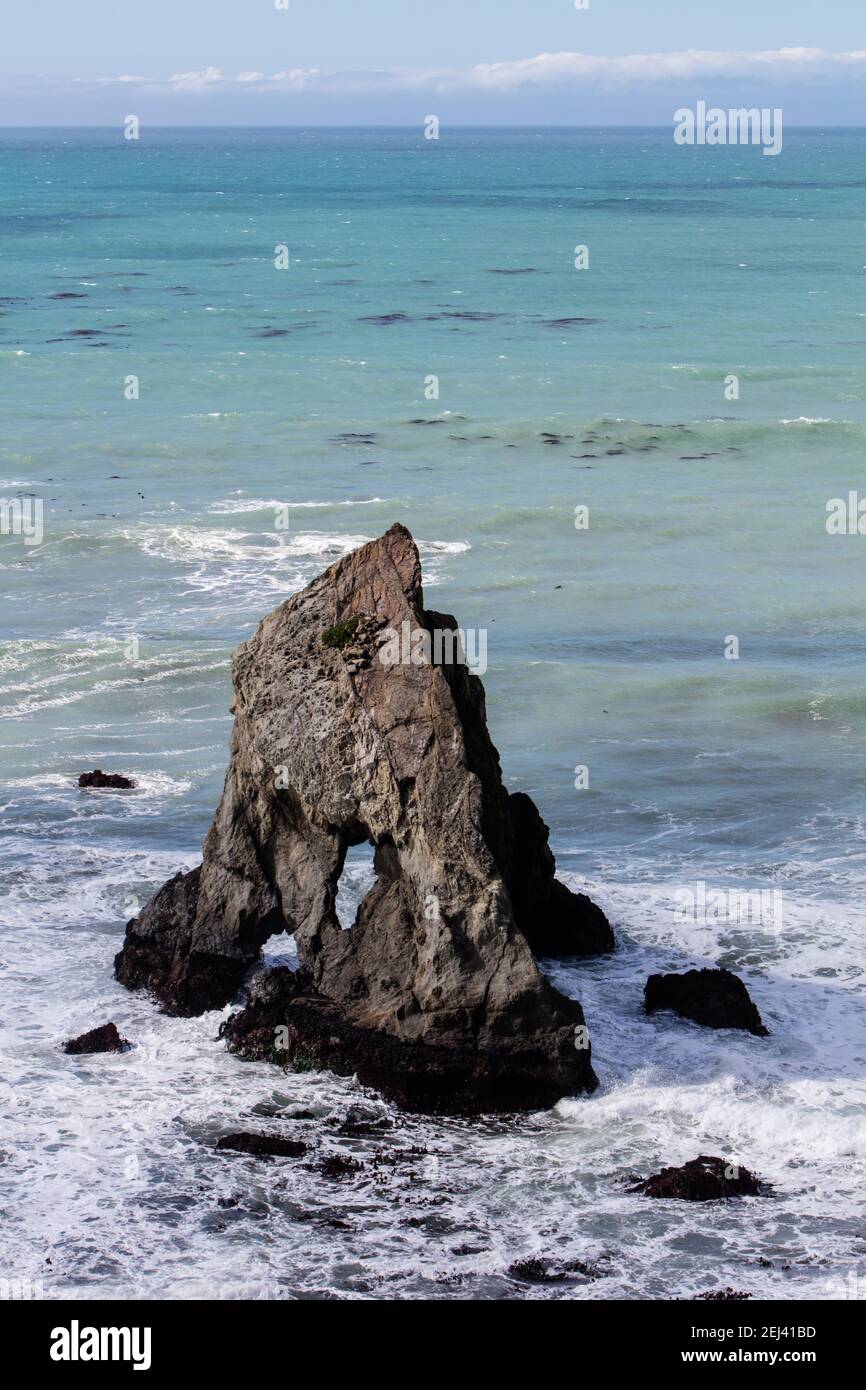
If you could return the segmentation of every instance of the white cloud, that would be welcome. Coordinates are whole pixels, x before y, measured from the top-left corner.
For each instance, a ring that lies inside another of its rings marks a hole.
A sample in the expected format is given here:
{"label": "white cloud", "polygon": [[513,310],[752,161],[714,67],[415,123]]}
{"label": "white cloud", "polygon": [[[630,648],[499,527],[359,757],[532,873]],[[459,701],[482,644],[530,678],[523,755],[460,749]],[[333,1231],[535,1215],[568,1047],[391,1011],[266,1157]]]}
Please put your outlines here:
{"label": "white cloud", "polygon": [[756,78],[761,80],[810,81],[866,73],[866,50],[833,53],[811,48],[785,48],[760,52],[687,50],[679,52],[628,55],[609,57],[570,52],[546,53],[519,60],[479,64],[467,70],[390,70],[339,73],[315,68],[294,68],[269,74],[255,70],[230,75],[213,66],[165,77],[135,77],[128,75],[96,79],[99,84],[122,83],[193,93],[241,85],[249,89],[269,90],[326,87],[337,90],[374,91],[412,87],[508,92],[521,88],[587,84],[648,84],[675,80]]}
{"label": "white cloud", "polygon": [[[134,84],[141,85],[147,83],[148,79],[145,76],[125,74],[114,78],[99,78],[94,80],[98,84],[110,84],[114,83],[125,84]],[[78,84],[87,83],[89,79],[77,78],[73,80]]]}
{"label": "white cloud", "polygon": [[859,52],[832,54],[816,49],[790,48],[762,52],[690,50],[679,52],[629,55],[611,58],[572,53],[541,54],[532,58],[510,62],[478,64],[466,76],[472,85],[490,89],[510,90],[520,86],[583,81],[651,82],[695,78],[781,77],[787,79],[824,77],[857,64],[866,65],[866,54]]}
{"label": "white cloud", "polygon": [[210,66],[202,70],[175,74],[166,80],[169,85],[180,91],[196,91],[211,86],[224,83],[226,79],[222,71],[218,68]]}
{"label": "white cloud", "polygon": [[[95,81],[101,85],[134,83],[144,87],[168,89],[178,92],[199,92],[219,87],[223,88],[238,85],[300,87],[308,82],[328,75],[318,69],[292,69],[270,74],[253,70],[243,71],[235,75],[226,74],[220,68],[209,66],[204,69],[172,74],[168,77],[152,77],[126,75],[99,78]],[[77,82],[82,83],[88,80],[79,78]]]}

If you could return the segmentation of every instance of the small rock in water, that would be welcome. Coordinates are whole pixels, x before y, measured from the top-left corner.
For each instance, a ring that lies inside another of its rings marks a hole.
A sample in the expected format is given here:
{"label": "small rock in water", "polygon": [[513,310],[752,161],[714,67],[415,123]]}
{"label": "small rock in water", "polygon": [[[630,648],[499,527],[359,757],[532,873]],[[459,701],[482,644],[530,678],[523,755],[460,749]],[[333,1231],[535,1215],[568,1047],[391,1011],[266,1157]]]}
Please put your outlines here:
{"label": "small rock in water", "polygon": [[724,1289],[707,1291],[698,1294],[694,1296],[695,1300],[712,1301],[745,1301],[752,1297],[751,1293],[733,1290],[730,1286]]}
{"label": "small rock in water", "polygon": [[239,1132],[223,1136],[215,1146],[218,1151],[233,1151],[259,1157],[299,1157],[308,1151],[308,1145],[301,1141],[292,1140],[281,1137],[247,1132]]}
{"label": "small rock in water", "polygon": [[689,970],[683,974],[660,974],[650,976],[645,987],[645,1009],[648,1015],[659,1009],[669,1009],[701,1025],[714,1028],[735,1028],[747,1031],[756,1036],[766,1036],[768,1032],[742,980],[726,969]]}
{"label": "small rock in water", "polygon": [[748,1170],[720,1157],[703,1155],[679,1167],[668,1167],[640,1182],[630,1189],[652,1198],[697,1201],[708,1201],[743,1196],[760,1196],[766,1194],[766,1190],[755,1175]]}
{"label": "small rock in water", "polygon": [[135,787],[135,781],[120,774],[107,774],[98,769],[91,772],[87,772],[80,774],[77,785],[81,788],[97,788],[130,789]]}
{"label": "small rock in water", "polygon": [[367,1110],[359,1106],[351,1106],[339,1127],[338,1134],[349,1136],[361,1136],[379,1133],[383,1130],[392,1128],[393,1122],[384,1114]]}
{"label": "small rock in water", "polygon": [[550,1283],[563,1282],[576,1275],[580,1275],[589,1280],[594,1280],[601,1277],[601,1272],[597,1267],[580,1260],[563,1261],[541,1257],[531,1257],[514,1263],[507,1269],[510,1276],[525,1282],[540,1283]]}
{"label": "small rock in water", "polygon": [[318,1170],[326,1177],[333,1179],[340,1180],[346,1177],[354,1176],[362,1170],[364,1165],[359,1161],[347,1156],[336,1154],[331,1154],[322,1159],[318,1166]]}
{"label": "small rock in water", "polygon": [[111,1052],[123,1052],[129,1050],[131,1046],[128,1040],[120,1036],[114,1022],[109,1022],[68,1041],[63,1046],[64,1052],[72,1055]]}

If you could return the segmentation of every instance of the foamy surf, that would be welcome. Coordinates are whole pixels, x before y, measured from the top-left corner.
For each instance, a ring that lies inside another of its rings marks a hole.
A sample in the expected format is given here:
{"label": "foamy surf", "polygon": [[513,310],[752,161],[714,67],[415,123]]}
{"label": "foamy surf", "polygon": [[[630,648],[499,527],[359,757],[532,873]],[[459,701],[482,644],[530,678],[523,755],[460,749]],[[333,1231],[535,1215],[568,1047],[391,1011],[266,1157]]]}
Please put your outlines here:
{"label": "foamy surf", "polygon": [[323,509],[374,505],[383,503],[383,499],[378,497],[324,501],[307,500],[301,501],[288,501],[266,500],[251,498],[224,499],[210,504],[207,509],[208,513],[229,515],[249,513],[268,512],[281,515],[287,513],[290,518],[292,510]]}
{"label": "foamy surf", "polygon": [[[862,1066],[836,1055],[852,1020],[839,1006],[807,1008],[776,979],[747,977],[772,1028],[770,1039],[714,1034],[666,1016],[643,1017],[639,992],[648,971],[669,961],[678,934],[658,896],[641,893],[623,905],[622,885],[607,885],[625,943],[616,957],[550,967],[556,983],[583,999],[603,1088],[594,1098],[561,1102],[554,1112],[507,1122],[436,1121],[401,1115],[348,1079],[239,1062],[215,1038],[222,1013],[191,1020],[170,1019],[112,982],[105,963],[122,937],[122,915],[155,883],[197,856],[69,846],[30,850],[36,881],[8,923],[7,977],[12,985],[37,950],[48,988],[40,1011],[22,1037],[17,1006],[0,1021],[10,1078],[19,1099],[6,1137],[11,1157],[3,1180],[18,1187],[17,1218],[7,1233],[7,1256],[36,1278],[50,1258],[49,1296],[192,1297],[206,1289],[210,1297],[435,1297],[445,1279],[451,1296],[497,1298],[513,1294],[509,1265],[532,1254],[584,1260],[597,1266],[593,1282],[521,1290],[521,1296],[544,1298],[687,1298],[710,1285],[727,1283],[770,1299],[837,1297],[839,1280],[855,1265],[858,1223],[851,1210],[864,1156]],[[379,1143],[365,1138],[340,1139],[334,1127],[351,1102],[392,1119],[394,1145],[421,1150],[411,1162],[327,1191],[306,1167],[214,1155],[215,1140],[243,1118],[368,1162]],[[682,1212],[678,1203],[650,1203],[627,1191],[627,1176],[704,1152],[721,1152],[756,1169],[775,1186],[775,1196]],[[57,1042],[111,1015],[135,1047],[123,1057],[62,1059]],[[340,888],[350,912],[369,883],[369,866],[356,862]],[[165,1240],[183,1235],[183,1260],[165,1262]],[[275,937],[269,947],[274,960],[290,945]],[[97,1255],[101,1272],[95,1287],[90,1270]],[[302,1110],[319,1120],[292,1120]]]}

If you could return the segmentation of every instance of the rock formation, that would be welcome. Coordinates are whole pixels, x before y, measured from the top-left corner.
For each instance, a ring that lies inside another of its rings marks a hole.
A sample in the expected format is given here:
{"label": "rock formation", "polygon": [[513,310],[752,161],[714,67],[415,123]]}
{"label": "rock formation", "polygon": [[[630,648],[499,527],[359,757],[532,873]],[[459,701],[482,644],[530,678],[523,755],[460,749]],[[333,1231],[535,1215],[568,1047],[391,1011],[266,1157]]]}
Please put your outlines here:
{"label": "rock formation", "polygon": [[263,1158],[278,1157],[298,1157],[308,1152],[309,1146],[304,1142],[285,1138],[281,1136],[243,1132],[236,1132],[221,1137],[216,1146],[217,1151],[232,1151]]}
{"label": "rock formation", "polygon": [[72,1055],[94,1054],[108,1052],[124,1052],[131,1048],[129,1041],[121,1036],[113,1022],[109,1022],[66,1042],[62,1048],[65,1053]]}
{"label": "rock formation", "polygon": [[612,929],[604,913],[585,894],[576,894],[555,878],[555,859],[548,845],[549,830],[530,797],[517,791],[508,797],[508,809],[512,832],[512,851],[507,873],[507,881],[515,918],[525,934],[534,954],[538,956],[559,956],[601,954],[613,950],[615,944]]}
{"label": "rock formation", "polygon": [[748,1292],[735,1290],[728,1285],[726,1288],[702,1292],[694,1295],[694,1300],[699,1301],[745,1301],[752,1298],[752,1294]]}
{"label": "rock formation", "polygon": [[[581,1006],[557,991],[538,971],[531,950],[583,953],[613,948],[611,927],[595,905],[556,882],[546,828],[529,797],[507,794],[486,724],[483,686],[467,669],[454,618],[424,609],[419,556],[410,533],[400,525],[346,557],[266,617],[233,659],[235,721],[224,793],[205,843],[202,866],[169,881],[129,925],[115,973],[127,987],[152,989],[170,1013],[192,1015],[230,1002],[269,936],[294,933],[301,969],[259,973],[246,1009],[230,1018],[225,1034],[234,1050],[298,1067],[323,1067],[353,1074],[414,1110],[531,1109],[596,1086]],[[372,842],[376,877],[351,929],[341,929],[334,903],[348,848]]]}
{"label": "rock formation", "polygon": [[732,1165],[730,1161],[716,1156],[701,1155],[679,1167],[667,1167],[631,1189],[652,1198],[706,1201],[742,1196],[766,1195],[767,1191],[755,1175],[745,1168]]}
{"label": "rock formation", "polygon": [[78,788],[119,789],[133,789],[136,785],[134,780],[117,773],[107,774],[99,769],[89,772],[81,773],[78,780]]}
{"label": "rock formation", "polygon": [[682,974],[659,974],[650,976],[645,987],[645,1010],[648,1015],[659,1009],[669,1009],[701,1025],[714,1028],[734,1028],[748,1031],[757,1036],[766,1036],[768,1032],[742,980],[730,971],[723,969],[691,970]]}
{"label": "rock formation", "polygon": [[580,1278],[583,1282],[596,1280],[604,1275],[599,1266],[579,1259],[565,1260],[554,1257],[533,1256],[515,1262],[510,1265],[507,1272],[513,1278],[525,1283],[542,1284],[561,1283]]}

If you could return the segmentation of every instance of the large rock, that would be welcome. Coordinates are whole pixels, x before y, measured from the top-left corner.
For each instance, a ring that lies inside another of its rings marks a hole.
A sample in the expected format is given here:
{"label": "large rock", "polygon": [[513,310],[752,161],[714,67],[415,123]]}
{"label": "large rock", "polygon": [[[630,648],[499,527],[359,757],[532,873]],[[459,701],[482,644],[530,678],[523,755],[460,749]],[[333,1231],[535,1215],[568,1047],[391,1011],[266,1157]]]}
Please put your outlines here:
{"label": "large rock", "polygon": [[650,976],[645,987],[645,1012],[650,1014],[658,1010],[669,1009],[699,1024],[714,1028],[731,1028],[745,1030],[757,1036],[766,1036],[768,1032],[742,980],[727,969],[704,969],[688,971],[682,974],[659,974]]}
{"label": "large rock", "polygon": [[[148,987],[172,1013],[195,1014],[230,1001],[267,938],[280,931],[295,933],[302,971],[264,974],[248,1007],[227,1029],[229,1044],[246,1055],[351,1072],[412,1108],[427,1110],[519,1109],[540,1106],[595,1086],[581,1005],[561,994],[538,972],[529,942],[546,951],[549,930],[571,950],[609,949],[613,939],[588,902],[556,884],[546,828],[528,798],[508,797],[486,725],[483,687],[463,661],[454,618],[424,610],[419,555],[409,532],[400,525],[342,560],[267,617],[234,656],[235,722],[224,794],[204,846],[203,866],[166,884],[130,924],[115,972],[129,988]],[[334,899],[348,848],[372,841],[376,879],[350,930],[341,930]]]}

